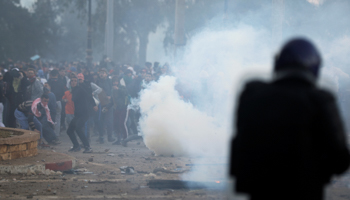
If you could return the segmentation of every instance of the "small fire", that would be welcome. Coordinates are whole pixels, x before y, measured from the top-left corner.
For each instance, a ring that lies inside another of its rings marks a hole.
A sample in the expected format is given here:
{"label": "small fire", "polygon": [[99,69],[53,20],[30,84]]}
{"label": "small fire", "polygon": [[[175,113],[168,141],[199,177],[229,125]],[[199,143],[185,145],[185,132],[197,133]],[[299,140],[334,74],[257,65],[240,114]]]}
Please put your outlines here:
{"label": "small fire", "polygon": [[216,183],[220,183],[220,181],[215,181]]}

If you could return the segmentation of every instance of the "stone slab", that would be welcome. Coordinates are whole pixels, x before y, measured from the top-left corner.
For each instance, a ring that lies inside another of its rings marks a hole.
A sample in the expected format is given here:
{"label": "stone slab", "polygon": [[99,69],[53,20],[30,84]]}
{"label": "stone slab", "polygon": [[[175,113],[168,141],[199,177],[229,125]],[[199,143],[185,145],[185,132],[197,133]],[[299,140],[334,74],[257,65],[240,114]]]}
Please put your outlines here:
{"label": "stone slab", "polygon": [[27,147],[27,149],[30,149],[37,148],[38,144],[38,141],[34,141],[32,142],[26,143]]}
{"label": "stone slab", "polygon": [[19,151],[11,152],[0,154],[0,161],[11,160],[21,158],[33,156],[37,155],[37,150],[38,152],[37,148],[32,148],[34,149],[31,149],[23,151]]}
{"label": "stone slab", "polygon": [[7,152],[14,152],[23,151],[27,150],[27,145],[25,142],[24,144],[10,145],[8,145],[8,149]]}
{"label": "stone slab", "polygon": [[8,147],[8,149],[6,153],[15,152],[19,151],[19,145],[7,145]]}
{"label": "stone slab", "polygon": [[0,154],[5,153],[7,152],[8,146],[9,145],[0,145]]}
{"label": "stone slab", "polygon": [[75,161],[71,160],[67,160],[67,161],[52,163],[48,163],[45,165],[45,169],[49,169],[55,171],[65,171],[69,170],[73,168],[73,162]]}
{"label": "stone slab", "polygon": [[36,155],[38,150],[36,149],[28,149],[30,150],[23,151],[11,152],[9,153],[10,155],[11,160],[21,158],[34,156]]}
{"label": "stone slab", "polygon": [[9,153],[2,153],[4,154],[0,154],[0,161],[4,161],[12,159],[11,158]]}

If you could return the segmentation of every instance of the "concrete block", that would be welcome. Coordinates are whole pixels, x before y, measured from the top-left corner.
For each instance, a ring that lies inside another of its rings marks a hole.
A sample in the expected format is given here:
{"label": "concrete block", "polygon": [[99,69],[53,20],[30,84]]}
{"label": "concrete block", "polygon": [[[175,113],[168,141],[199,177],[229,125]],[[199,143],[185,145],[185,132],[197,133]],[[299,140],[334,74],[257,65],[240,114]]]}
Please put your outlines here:
{"label": "concrete block", "polygon": [[18,145],[18,149],[19,151],[23,151],[27,150],[27,145],[25,142],[24,144],[20,144]]}
{"label": "concrete block", "polygon": [[28,157],[32,156],[37,155],[37,149],[28,149],[30,150],[23,151],[11,152],[10,154],[10,158],[11,160],[14,159],[26,157]]}
{"label": "concrete block", "polygon": [[25,152],[27,152],[27,156],[34,156],[38,154],[38,149],[36,148],[32,149],[30,149]]}
{"label": "concrete block", "polygon": [[8,148],[8,152],[11,152],[24,151],[27,149],[27,145],[25,144],[18,144],[16,145],[9,145]]}
{"label": "concrete block", "polygon": [[0,161],[5,160],[10,160],[10,153],[2,153],[4,154],[0,154]]}
{"label": "concrete block", "polygon": [[71,160],[67,160],[69,161],[65,161],[57,163],[47,163],[45,166],[46,169],[48,169],[56,171],[64,171],[69,170],[73,168],[73,161]]}
{"label": "concrete block", "polygon": [[19,145],[8,145],[8,152],[15,152],[19,151]]}
{"label": "concrete block", "polygon": [[10,157],[10,160],[17,159],[25,156],[22,155],[25,154],[25,151],[21,152],[19,151],[15,151],[17,152],[11,152],[9,153]]}
{"label": "concrete block", "polygon": [[8,146],[6,145],[0,145],[0,154],[5,153],[7,152]]}
{"label": "concrete block", "polygon": [[27,147],[27,149],[30,149],[37,148],[38,144],[38,141],[34,141],[32,142],[26,143]]}

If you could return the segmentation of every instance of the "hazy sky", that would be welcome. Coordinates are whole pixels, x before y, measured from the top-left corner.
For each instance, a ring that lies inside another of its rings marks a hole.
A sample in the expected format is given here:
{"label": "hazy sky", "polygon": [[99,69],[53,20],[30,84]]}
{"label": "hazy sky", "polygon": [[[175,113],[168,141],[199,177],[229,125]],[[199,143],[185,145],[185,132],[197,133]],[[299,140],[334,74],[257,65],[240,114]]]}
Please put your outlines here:
{"label": "hazy sky", "polygon": [[[38,0],[20,0],[21,4],[25,7],[30,8],[32,4],[36,1]],[[325,0],[307,0],[309,3],[317,5],[321,5]]]}
{"label": "hazy sky", "polygon": [[308,2],[315,5],[319,5],[324,4],[322,3],[326,0],[307,0]]}

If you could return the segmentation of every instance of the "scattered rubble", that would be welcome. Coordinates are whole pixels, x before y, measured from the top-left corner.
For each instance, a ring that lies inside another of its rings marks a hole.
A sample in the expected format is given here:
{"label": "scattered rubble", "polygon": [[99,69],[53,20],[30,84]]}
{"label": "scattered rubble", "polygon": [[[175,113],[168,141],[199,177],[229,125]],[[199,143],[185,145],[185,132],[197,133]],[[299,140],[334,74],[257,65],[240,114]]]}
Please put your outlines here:
{"label": "scattered rubble", "polygon": [[93,183],[91,184],[95,183],[97,184],[100,183],[115,183],[126,182],[126,179],[104,179],[102,180],[89,180],[88,183]]}
{"label": "scattered rubble", "polygon": [[148,161],[150,160],[151,161],[156,161],[157,159],[156,158],[144,157],[143,158]]}
{"label": "scattered rubble", "polygon": [[157,175],[153,173],[150,173],[143,176],[147,177],[151,177],[152,178],[153,177],[154,179]]}
{"label": "scattered rubble", "polygon": [[146,171],[137,171],[137,173],[148,174],[150,173]]}
{"label": "scattered rubble", "polygon": [[153,173],[162,172],[170,174],[177,174],[186,172],[189,170],[185,169],[179,168],[175,170],[169,170],[165,168],[157,168],[153,170]]}
{"label": "scattered rubble", "polygon": [[122,174],[130,174],[128,175],[132,174],[135,174],[135,171],[133,167],[125,166],[123,166],[118,169],[120,169]]}

